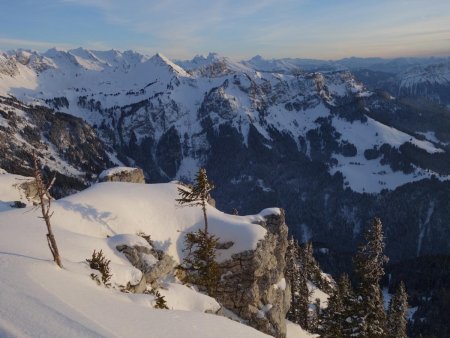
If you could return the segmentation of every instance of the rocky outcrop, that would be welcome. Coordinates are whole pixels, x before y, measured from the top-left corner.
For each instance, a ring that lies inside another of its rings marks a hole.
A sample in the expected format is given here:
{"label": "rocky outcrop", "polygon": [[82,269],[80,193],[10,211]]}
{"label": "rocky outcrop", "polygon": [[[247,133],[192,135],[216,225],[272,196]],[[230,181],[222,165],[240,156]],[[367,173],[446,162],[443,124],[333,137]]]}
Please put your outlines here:
{"label": "rocky outcrop", "polygon": [[102,172],[99,176],[99,182],[121,182],[138,183],[145,184],[145,179],[144,174],[142,169],[138,168],[124,167],[116,167],[114,168],[108,169]]}
{"label": "rocky outcrop", "polygon": [[175,266],[176,264],[172,257],[160,251],[157,251],[152,247],[136,245],[131,246],[123,244],[116,246],[116,249],[124,254],[133,266],[142,271],[143,275],[141,282],[137,285],[132,287],[131,290],[136,293],[140,293],[144,291],[146,287],[142,287],[149,283],[154,288],[159,288],[161,279],[169,275],[175,275]]}
{"label": "rocky outcrop", "polygon": [[287,239],[288,229],[285,223],[284,211],[280,209],[280,213],[266,216],[265,221],[261,225],[267,229],[267,233],[264,239],[258,243],[256,250],[248,251],[233,255],[232,259],[221,264],[220,269],[222,275],[216,295],[217,300],[225,307],[232,311],[247,322],[247,324],[261,331],[277,337],[285,338],[286,334],[286,325],[285,318],[290,304],[289,287],[284,280],[285,260],[285,255],[287,247]]}
{"label": "rocky outcrop", "polygon": [[32,201],[38,203],[38,194],[37,190],[36,181],[34,180],[28,180],[18,185],[18,186],[24,194],[27,200]]}
{"label": "rocky outcrop", "polygon": [[[285,318],[290,305],[290,289],[284,278],[285,258],[288,243],[287,238],[288,232],[283,209],[271,209],[271,214],[267,213],[265,220],[259,224],[267,229],[266,237],[258,243],[256,249],[234,254],[231,259],[219,265],[221,278],[216,292],[214,296],[224,307],[233,312],[245,321],[248,325],[278,338],[286,338],[286,325]],[[125,255],[132,265],[142,271],[146,284],[150,284],[154,288],[160,287],[159,283],[164,277],[175,274],[175,262],[172,257],[160,251],[154,250],[152,246],[120,244],[115,247]],[[219,250],[225,250],[231,247],[234,242],[220,243]],[[135,293],[142,289],[143,281],[129,289]]]}

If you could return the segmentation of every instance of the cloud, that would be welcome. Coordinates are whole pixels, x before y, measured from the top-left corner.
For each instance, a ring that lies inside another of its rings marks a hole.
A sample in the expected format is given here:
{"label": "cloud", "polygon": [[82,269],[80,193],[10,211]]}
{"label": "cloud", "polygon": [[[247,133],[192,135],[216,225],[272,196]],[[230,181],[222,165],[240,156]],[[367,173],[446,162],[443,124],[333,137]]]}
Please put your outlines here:
{"label": "cloud", "polygon": [[[60,43],[47,41],[31,40],[20,39],[10,38],[0,38],[0,48],[4,50],[20,48],[24,48],[24,47],[40,51],[44,51],[55,47],[59,49],[66,50],[74,49],[80,46],[68,43]],[[98,50],[102,50],[111,49],[112,47],[108,44],[102,41],[88,41],[83,47],[90,49]]]}
{"label": "cloud", "polygon": [[57,47],[63,49],[69,49],[75,46],[65,43],[58,43],[46,41],[26,40],[22,39],[6,38],[0,38],[0,46],[4,49],[18,48],[22,48],[26,46],[33,49],[40,50],[48,49],[53,47]]}

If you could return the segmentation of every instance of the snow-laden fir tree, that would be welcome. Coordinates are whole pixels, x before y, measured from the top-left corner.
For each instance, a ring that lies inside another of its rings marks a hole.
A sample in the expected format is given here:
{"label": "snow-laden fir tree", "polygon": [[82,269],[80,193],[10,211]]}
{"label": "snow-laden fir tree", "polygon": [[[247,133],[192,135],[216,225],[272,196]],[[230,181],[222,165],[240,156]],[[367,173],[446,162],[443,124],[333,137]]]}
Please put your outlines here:
{"label": "snow-laden fir tree", "polygon": [[358,306],[357,313],[359,322],[354,333],[360,337],[375,338],[381,338],[386,337],[386,314],[384,308],[383,296],[380,286],[381,279],[384,275],[384,265],[388,260],[384,253],[385,246],[381,220],[375,217],[365,236],[366,243],[360,247],[354,260],[359,281],[358,290]]}
{"label": "snow-laden fir tree", "polygon": [[347,274],[342,274],[335,289],[331,294],[328,300],[328,304],[327,308],[323,310],[320,322],[321,323],[319,332],[321,338],[341,338],[352,337],[354,327],[358,320],[356,314],[356,306],[357,300],[352,288],[350,280]]}
{"label": "snow-laden fir tree", "polygon": [[305,269],[307,273],[307,279],[320,289],[326,293],[332,293],[333,290],[330,283],[328,279],[323,276],[321,269],[313,254],[314,250],[313,251],[313,246],[311,242],[306,242],[302,247],[301,254],[302,252]]}
{"label": "snow-laden fir tree", "polygon": [[405,283],[401,282],[396,292],[390,301],[388,312],[388,320],[387,324],[388,336],[390,338],[407,338],[407,316],[408,306],[407,295],[404,284]]}
{"label": "snow-laden fir tree", "polygon": [[303,329],[307,330],[308,328],[309,291],[307,284],[307,276],[306,265],[302,256],[301,249],[297,242],[292,237],[289,239],[286,257],[286,267],[285,276],[291,288],[291,305],[287,315],[288,320],[300,325]]}
{"label": "snow-laden fir tree", "polygon": [[310,310],[308,316],[308,329],[310,332],[317,333],[319,329],[321,317],[321,303],[319,298],[316,298],[314,304],[310,305]]}

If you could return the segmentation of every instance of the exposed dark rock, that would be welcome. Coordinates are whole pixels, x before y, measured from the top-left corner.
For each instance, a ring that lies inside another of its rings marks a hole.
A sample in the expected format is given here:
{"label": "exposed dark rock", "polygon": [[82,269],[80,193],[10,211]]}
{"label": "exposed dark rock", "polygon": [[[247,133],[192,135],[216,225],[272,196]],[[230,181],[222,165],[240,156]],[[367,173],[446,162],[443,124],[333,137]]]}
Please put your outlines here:
{"label": "exposed dark rock", "polygon": [[[46,164],[45,173],[57,171],[57,177],[52,194],[57,198],[85,188],[87,184],[93,181],[93,174],[102,170],[112,165],[106,152],[106,147],[96,134],[93,128],[82,120],[71,115],[60,113],[56,113],[47,107],[26,105],[12,97],[0,97],[0,102],[3,107],[11,107],[10,111],[1,113],[2,117],[8,121],[8,128],[0,128],[0,167],[11,173],[27,176],[32,176],[32,155],[33,151]],[[82,175],[76,175],[75,172],[82,172]]]}
{"label": "exposed dark rock", "polygon": [[180,165],[182,158],[182,151],[181,146],[180,137],[177,131],[174,127],[171,127],[160,139],[157,145],[156,150],[156,158],[159,165],[162,170],[166,173],[167,177],[174,177],[176,174]]}

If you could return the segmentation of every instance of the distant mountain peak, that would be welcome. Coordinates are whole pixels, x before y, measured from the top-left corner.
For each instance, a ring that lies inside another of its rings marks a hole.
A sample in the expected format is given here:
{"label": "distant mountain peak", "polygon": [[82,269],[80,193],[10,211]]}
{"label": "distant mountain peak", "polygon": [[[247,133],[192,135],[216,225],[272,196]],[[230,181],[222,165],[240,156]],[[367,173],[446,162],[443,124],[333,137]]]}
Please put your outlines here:
{"label": "distant mountain peak", "polygon": [[148,62],[158,66],[163,66],[167,67],[173,72],[178,74],[179,75],[189,77],[190,75],[180,66],[171,61],[170,59],[161,53],[158,52],[147,61]]}

